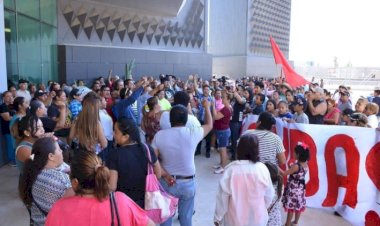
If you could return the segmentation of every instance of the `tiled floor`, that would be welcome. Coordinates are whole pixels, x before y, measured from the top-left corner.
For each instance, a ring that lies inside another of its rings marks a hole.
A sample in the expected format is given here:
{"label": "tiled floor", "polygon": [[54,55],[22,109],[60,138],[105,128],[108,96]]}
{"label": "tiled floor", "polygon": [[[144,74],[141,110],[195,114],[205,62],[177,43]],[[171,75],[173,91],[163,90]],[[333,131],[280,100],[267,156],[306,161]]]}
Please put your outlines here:
{"label": "tiled floor", "polygon": [[[217,153],[212,153],[211,159],[207,159],[203,156],[196,156],[197,177],[196,212],[193,219],[193,226],[209,226],[213,225],[213,216],[215,205],[215,197],[217,189],[217,183],[221,176],[213,174],[212,167],[219,159]],[[28,215],[26,210],[19,199],[17,190],[18,172],[17,168],[5,166],[0,169],[0,226],[24,226],[28,225],[29,221]],[[348,226],[351,225],[341,218],[333,215],[331,210],[311,209],[309,207],[301,217],[299,224],[301,226]],[[179,222],[175,220],[173,225],[178,226]]]}

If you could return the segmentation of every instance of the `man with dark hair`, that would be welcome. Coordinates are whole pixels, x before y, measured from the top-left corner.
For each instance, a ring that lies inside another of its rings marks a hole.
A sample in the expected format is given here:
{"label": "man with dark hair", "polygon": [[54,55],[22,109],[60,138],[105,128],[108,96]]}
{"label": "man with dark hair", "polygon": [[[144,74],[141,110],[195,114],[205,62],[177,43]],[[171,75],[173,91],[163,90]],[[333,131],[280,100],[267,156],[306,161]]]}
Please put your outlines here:
{"label": "man with dark hair", "polygon": [[[195,183],[195,172],[194,155],[197,144],[212,130],[212,119],[210,109],[210,102],[205,99],[202,103],[205,110],[205,122],[203,126],[193,127],[190,128],[186,126],[188,114],[188,109],[182,105],[177,105],[172,108],[170,112],[170,120],[172,128],[158,131],[153,139],[152,146],[159,157],[162,170],[162,176],[161,183],[166,191],[179,198],[178,214],[179,216],[180,225],[192,225],[192,219],[194,208],[194,202],[196,190]],[[170,218],[161,225],[172,225],[172,218]]]}
{"label": "man with dark hair", "polygon": [[170,123],[172,127],[185,126],[188,120],[188,111],[186,107],[180,104],[178,105],[176,105],[171,109],[170,114]]}
{"label": "man with dark hair", "polygon": [[[201,126],[201,125],[197,118],[192,114],[190,102],[190,98],[187,92],[181,91],[179,91],[174,94],[174,100],[173,105],[182,105],[186,107],[188,113],[188,117],[186,125],[186,127],[197,127]],[[163,129],[167,129],[172,127],[170,123],[170,119],[171,119],[170,115],[168,111],[166,111],[162,113],[160,120],[160,128]]]}
{"label": "man with dark hair", "polygon": [[18,85],[19,83],[19,90],[17,90],[16,94],[17,98],[19,96],[24,97],[26,101],[30,101],[32,98],[28,90],[27,89],[27,84],[30,82],[24,79],[20,79]]}

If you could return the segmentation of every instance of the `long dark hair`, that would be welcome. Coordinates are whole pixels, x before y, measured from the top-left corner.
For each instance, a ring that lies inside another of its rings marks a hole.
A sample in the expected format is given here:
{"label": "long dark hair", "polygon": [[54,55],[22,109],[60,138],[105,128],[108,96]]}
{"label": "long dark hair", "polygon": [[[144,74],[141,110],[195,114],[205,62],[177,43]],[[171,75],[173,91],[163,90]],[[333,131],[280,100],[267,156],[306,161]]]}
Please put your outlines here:
{"label": "long dark hair", "polygon": [[17,113],[20,109],[20,105],[23,105],[25,101],[25,98],[20,96],[18,97],[16,97],[13,102],[13,108]]}
{"label": "long dark hair", "polygon": [[30,132],[31,137],[36,138],[34,135],[37,131],[37,125],[39,118],[36,116],[31,114],[27,114],[26,116],[17,119],[11,129],[14,136],[17,144],[23,140],[26,136],[24,132],[29,130]]}
{"label": "long dark hair", "polygon": [[101,159],[93,152],[84,149],[79,151],[75,154],[73,159],[71,163],[71,173],[70,175],[71,179],[78,179],[78,187],[74,189],[76,194],[87,194],[85,190],[94,190],[94,196],[100,201],[104,200],[109,194],[111,192],[109,183],[110,175],[109,169],[103,165]]}
{"label": "long dark hair", "polygon": [[32,150],[32,155],[34,155],[33,160],[29,159],[25,161],[24,170],[19,188],[20,197],[25,204],[31,205],[33,199],[32,194],[32,189],[33,185],[41,171],[43,170],[46,165],[48,161],[49,154],[54,154],[56,147],[56,140],[52,137],[44,137],[46,138],[41,138],[36,141],[33,145]]}
{"label": "long dark hair", "polygon": [[267,167],[270,174],[271,179],[273,184],[276,184],[277,182],[277,196],[278,200],[280,198],[282,194],[283,182],[283,178],[280,174],[278,167],[278,166],[270,162],[265,162],[265,164]]}

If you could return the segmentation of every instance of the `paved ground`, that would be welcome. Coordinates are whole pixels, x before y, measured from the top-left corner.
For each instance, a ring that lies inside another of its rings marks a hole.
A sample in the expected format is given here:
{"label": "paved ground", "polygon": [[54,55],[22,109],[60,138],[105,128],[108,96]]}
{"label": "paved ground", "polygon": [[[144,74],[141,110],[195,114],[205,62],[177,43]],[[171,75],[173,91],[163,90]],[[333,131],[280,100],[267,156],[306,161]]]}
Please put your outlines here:
{"label": "paved ground", "polygon": [[[196,212],[193,219],[193,226],[211,226],[214,224],[212,223],[215,206],[215,199],[218,181],[221,176],[213,174],[212,166],[217,163],[219,158],[217,153],[212,153],[211,159],[206,159],[204,155],[196,156],[197,177]],[[0,190],[0,226],[24,226],[28,225],[29,219],[27,212],[18,197],[17,189],[18,173],[17,168],[5,166],[0,169],[0,179],[1,183]],[[348,226],[351,225],[341,218],[333,215],[331,210],[312,209],[308,208],[305,213],[301,216],[300,226]],[[174,225],[178,226],[179,222],[175,219]]]}

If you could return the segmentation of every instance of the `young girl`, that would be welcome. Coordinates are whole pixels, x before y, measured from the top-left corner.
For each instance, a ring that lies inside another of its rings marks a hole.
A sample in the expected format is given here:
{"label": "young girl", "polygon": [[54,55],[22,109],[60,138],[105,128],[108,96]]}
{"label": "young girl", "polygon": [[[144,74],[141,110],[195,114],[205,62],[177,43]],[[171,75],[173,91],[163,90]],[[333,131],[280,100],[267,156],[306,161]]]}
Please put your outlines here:
{"label": "young girl", "polygon": [[279,168],[278,166],[270,162],[264,162],[267,167],[269,171],[271,178],[273,187],[275,191],[276,192],[274,197],[268,209],[267,207],[269,217],[268,221],[267,226],[281,226],[282,224],[281,217],[281,213],[280,200],[282,195],[283,183],[283,178],[280,173]]}
{"label": "young girl", "polygon": [[275,117],[276,117],[278,113],[277,114],[276,104],[274,100],[270,99],[271,100],[268,100],[266,107],[266,112],[272,113],[271,114]]}
{"label": "young girl", "polygon": [[289,111],[287,102],[283,101],[280,101],[278,104],[278,117],[284,119],[292,119],[293,116]]}
{"label": "young girl", "polygon": [[[307,162],[309,159],[310,155],[308,146],[305,143],[299,142],[295,148],[295,156],[297,160],[288,170],[282,172],[282,176],[289,175],[287,185],[286,185],[282,199],[283,207],[287,213],[287,218],[285,226],[297,226],[301,213],[305,210],[306,205],[305,194],[306,187],[305,184],[305,177],[308,170]],[[291,222],[294,214],[295,214],[295,218],[293,222]]]}

